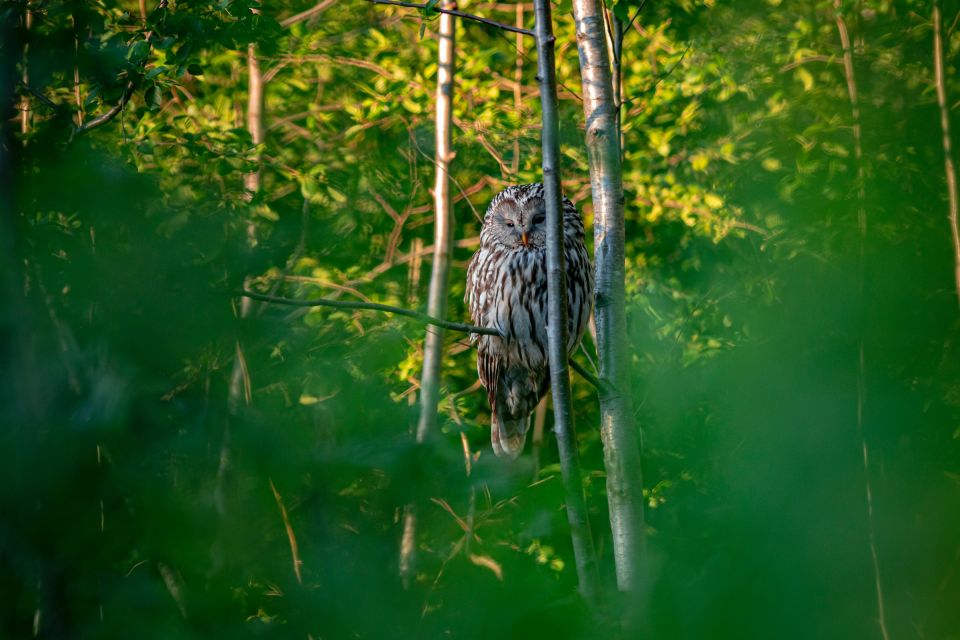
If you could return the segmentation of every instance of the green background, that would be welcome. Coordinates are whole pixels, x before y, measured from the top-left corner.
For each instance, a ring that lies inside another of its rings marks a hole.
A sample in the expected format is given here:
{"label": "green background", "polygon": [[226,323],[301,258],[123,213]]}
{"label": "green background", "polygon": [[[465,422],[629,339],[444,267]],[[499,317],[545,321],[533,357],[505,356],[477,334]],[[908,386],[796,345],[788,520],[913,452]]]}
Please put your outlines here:
{"label": "green background", "polygon": [[[412,444],[424,328],[414,321],[378,314],[255,304],[242,320],[231,292],[245,286],[290,297],[362,299],[424,309],[432,243],[433,115],[437,21],[414,11],[345,0],[288,29],[279,22],[313,5],[299,0],[265,3],[192,0],[151,12],[145,27],[135,2],[32,2],[33,24],[23,28],[24,2],[0,2],[5,131],[1,182],[3,299],[0,309],[0,637],[281,638],[608,638],[623,612],[642,612],[644,638],[880,638],[875,570],[879,573],[889,638],[960,638],[960,344],[941,127],[934,82],[931,4],[911,1],[650,2],[625,38],[623,123],[629,341],[636,420],[642,435],[648,545],[642,592],[626,600],[609,593],[598,622],[580,602],[549,413],[543,445],[512,464],[492,456],[484,395],[473,391],[476,358],[465,337],[448,333],[438,433],[422,448]],[[456,247],[449,318],[465,321],[464,274],[487,202],[505,185],[538,180],[539,112],[533,44],[479,24],[458,24],[453,163]],[[555,4],[564,191],[592,221],[576,46],[570,3]],[[597,403],[591,386],[574,378],[574,406],[591,524],[606,587],[614,582]],[[255,147],[246,128],[247,48],[252,42],[266,76],[265,143]],[[958,4],[942,4],[948,108],[960,98]],[[420,502],[416,574],[404,590],[397,569],[404,504]],[[120,116],[88,134],[70,135],[80,111],[87,120],[115,105],[131,78],[137,89]],[[856,131],[837,20],[850,31],[860,117]],[[471,2],[460,9],[513,24],[515,5]],[[57,110],[31,95],[27,133],[20,127],[22,73]],[[229,395],[237,345],[244,355],[247,394]],[[273,485],[283,502],[302,562],[299,582]],[[263,187],[250,197],[242,175],[260,166]],[[621,2],[612,12],[630,18],[637,6]]]}

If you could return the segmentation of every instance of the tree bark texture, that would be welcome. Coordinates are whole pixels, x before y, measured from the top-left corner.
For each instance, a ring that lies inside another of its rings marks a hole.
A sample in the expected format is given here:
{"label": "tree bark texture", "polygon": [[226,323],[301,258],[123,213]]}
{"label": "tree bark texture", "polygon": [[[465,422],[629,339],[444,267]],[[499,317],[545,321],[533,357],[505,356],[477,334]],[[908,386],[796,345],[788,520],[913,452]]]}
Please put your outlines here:
{"label": "tree bark texture", "polygon": [[960,229],[958,229],[958,193],[956,172],[952,152],[952,141],[950,129],[949,107],[944,70],[944,57],[942,35],[942,20],[939,2],[934,2],[933,9],[934,51],[934,60],[935,80],[940,116],[944,157],[945,173],[948,195],[948,215],[951,231],[954,254],[954,266],[955,286],[960,304]]}
{"label": "tree bark texture", "polygon": [[[439,20],[439,46],[436,103],[436,135],[434,203],[435,214],[433,259],[428,297],[428,315],[437,318],[445,318],[447,309],[449,270],[453,245],[453,221],[449,171],[450,162],[453,155],[451,145],[451,132],[455,53],[455,17],[449,14],[442,14]],[[435,428],[443,355],[443,327],[428,326],[424,343],[424,361],[421,379],[421,408],[416,437],[418,443],[422,443]],[[456,3],[448,3],[445,8],[456,9]]]}
{"label": "tree bark texture", "polygon": [[[435,165],[434,208],[435,212],[433,257],[428,296],[428,315],[438,319],[446,316],[450,265],[453,246],[453,217],[449,169],[453,155],[451,141],[454,80],[456,22],[454,16],[444,12],[439,19],[439,38],[437,84],[435,112]],[[424,343],[424,357],[420,383],[420,412],[416,432],[416,442],[421,445],[436,430],[437,410],[442,371],[444,330],[441,326],[427,325]],[[400,557],[400,572],[404,585],[408,586],[414,569],[416,540],[417,505],[411,503],[405,508]],[[456,2],[448,2],[442,8],[456,10]]]}
{"label": "tree bark texture", "polygon": [[536,34],[542,117],[542,168],[547,217],[548,331],[548,342],[554,422],[566,499],[566,509],[570,526],[581,594],[588,603],[595,604],[599,598],[599,581],[596,557],[586,510],[571,403],[570,384],[567,361],[567,294],[563,247],[562,197],[559,170],[559,130],[555,68],[555,39],[552,29],[550,0],[535,0]]}
{"label": "tree bark texture", "polygon": [[[264,93],[264,83],[256,48],[256,44],[250,43],[247,50],[248,78],[248,95],[247,126],[254,145],[259,145],[264,142],[265,130],[263,123]],[[245,187],[250,196],[260,190],[261,178],[261,172],[259,167],[245,176]],[[256,159],[259,165],[259,153]]]}
{"label": "tree bark texture", "polygon": [[595,319],[601,380],[611,387],[600,395],[601,429],[607,478],[607,491],[618,588],[630,593],[639,588],[639,575],[645,546],[641,464],[638,432],[633,417],[630,377],[631,355],[627,339],[625,300],[624,205],[620,148],[613,91],[613,82],[605,38],[603,10],[598,0],[573,0],[583,91],[583,100],[594,212],[595,268]]}

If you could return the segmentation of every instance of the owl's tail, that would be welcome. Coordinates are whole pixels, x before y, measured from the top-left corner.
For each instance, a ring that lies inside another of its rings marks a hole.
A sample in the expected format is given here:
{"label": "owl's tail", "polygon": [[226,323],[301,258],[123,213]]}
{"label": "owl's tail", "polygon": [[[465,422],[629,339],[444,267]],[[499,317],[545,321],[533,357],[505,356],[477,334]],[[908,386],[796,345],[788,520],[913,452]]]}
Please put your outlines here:
{"label": "owl's tail", "polygon": [[495,455],[499,457],[508,457],[515,460],[522,453],[530,423],[530,414],[518,419],[508,419],[502,416],[508,413],[499,411],[495,407],[492,413],[491,422],[491,437],[492,445]]}

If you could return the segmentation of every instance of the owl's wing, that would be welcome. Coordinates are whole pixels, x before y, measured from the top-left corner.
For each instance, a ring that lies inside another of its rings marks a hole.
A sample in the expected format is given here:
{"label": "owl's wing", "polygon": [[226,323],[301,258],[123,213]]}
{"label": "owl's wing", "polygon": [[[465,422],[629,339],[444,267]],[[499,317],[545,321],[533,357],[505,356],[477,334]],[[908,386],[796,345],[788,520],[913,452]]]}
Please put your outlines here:
{"label": "owl's wing", "polygon": [[489,337],[483,336],[481,340],[481,344],[478,350],[477,368],[480,381],[487,391],[488,401],[491,407],[495,407],[495,400],[497,384],[500,373],[502,361],[496,345],[490,344]]}
{"label": "owl's wing", "polygon": [[[482,327],[491,327],[489,314],[490,309],[493,299],[491,288],[493,271],[496,260],[495,252],[486,247],[481,247],[473,256],[468,266],[466,287],[464,301],[467,305],[473,324]],[[471,334],[471,342],[477,342],[478,334]]]}

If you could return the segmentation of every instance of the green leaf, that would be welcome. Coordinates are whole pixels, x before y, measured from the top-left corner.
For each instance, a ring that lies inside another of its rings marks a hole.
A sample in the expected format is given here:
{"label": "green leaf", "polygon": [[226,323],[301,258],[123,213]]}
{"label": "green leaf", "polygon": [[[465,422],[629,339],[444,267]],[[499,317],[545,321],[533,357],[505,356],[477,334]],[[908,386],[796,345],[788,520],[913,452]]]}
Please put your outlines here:
{"label": "green leaf", "polygon": [[168,67],[161,65],[152,68],[145,74],[145,79],[150,80],[155,78],[168,70]]}
{"label": "green leaf", "polygon": [[162,90],[158,85],[154,84],[147,89],[145,93],[145,103],[150,111],[159,111],[162,107]]}
{"label": "green leaf", "polygon": [[202,76],[204,73],[203,67],[196,63],[188,64],[187,70],[191,75],[196,76]]}
{"label": "green leaf", "polygon": [[145,61],[149,54],[150,48],[150,44],[144,40],[140,40],[133,44],[128,51],[127,58],[133,65],[139,65]]}

